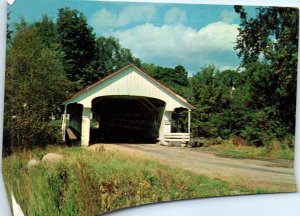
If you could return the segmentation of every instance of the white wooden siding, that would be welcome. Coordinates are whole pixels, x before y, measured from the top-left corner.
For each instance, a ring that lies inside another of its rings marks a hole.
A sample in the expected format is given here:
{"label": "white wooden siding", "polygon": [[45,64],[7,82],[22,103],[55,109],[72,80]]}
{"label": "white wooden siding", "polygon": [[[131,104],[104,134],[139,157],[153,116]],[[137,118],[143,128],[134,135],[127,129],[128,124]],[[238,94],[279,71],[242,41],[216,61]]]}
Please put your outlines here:
{"label": "white wooden siding", "polygon": [[182,107],[190,109],[189,105],[170,92],[155,81],[133,67],[130,67],[119,73],[114,75],[106,80],[67,101],[67,103],[71,103],[76,102],[81,104],[85,107],[91,107],[91,103],[94,98],[104,96],[122,95],[139,96],[150,97],[159,99],[166,102],[166,111],[173,111],[175,108]]}

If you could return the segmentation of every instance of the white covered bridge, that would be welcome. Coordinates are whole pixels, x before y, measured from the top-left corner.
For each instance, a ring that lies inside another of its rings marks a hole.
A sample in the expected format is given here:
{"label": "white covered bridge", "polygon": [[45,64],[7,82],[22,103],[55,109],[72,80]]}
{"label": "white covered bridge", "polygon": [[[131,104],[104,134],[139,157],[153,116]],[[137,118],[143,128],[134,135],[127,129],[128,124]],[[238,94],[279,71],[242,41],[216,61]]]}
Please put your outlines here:
{"label": "white covered bridge", "polygon": [[[93,142],[116,143],[129,143],[133,142],[140,143],[156,143],[167,144],[171,141],[176,141],[187,142],[190,138],[190,112],[194,107],[187,101],[134,65],[131,64],[118,71],[79,91],[73,95],[63,103],[64,107],[62,126],[63,137],[64,141],[75,137],[81,141],[81,145],[86,146]],[[172,113],[178,108],[186,110],[188,126],[185,132],[177,133],[171,132]]]}

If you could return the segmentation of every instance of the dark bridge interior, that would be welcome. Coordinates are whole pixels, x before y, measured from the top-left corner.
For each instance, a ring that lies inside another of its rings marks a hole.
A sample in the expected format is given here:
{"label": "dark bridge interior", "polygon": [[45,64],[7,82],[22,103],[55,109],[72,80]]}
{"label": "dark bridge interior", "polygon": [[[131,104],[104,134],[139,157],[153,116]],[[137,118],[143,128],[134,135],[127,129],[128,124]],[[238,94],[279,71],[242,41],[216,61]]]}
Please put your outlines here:
{"label": "dark bridge interior", "polygon": [[91,130],[90,143],[156,143],[159,134],[159,130],[165,106],[165,102],[155,98],[131,96],[106,96],[104,97],[95,98],[92,103],[93,120]]}

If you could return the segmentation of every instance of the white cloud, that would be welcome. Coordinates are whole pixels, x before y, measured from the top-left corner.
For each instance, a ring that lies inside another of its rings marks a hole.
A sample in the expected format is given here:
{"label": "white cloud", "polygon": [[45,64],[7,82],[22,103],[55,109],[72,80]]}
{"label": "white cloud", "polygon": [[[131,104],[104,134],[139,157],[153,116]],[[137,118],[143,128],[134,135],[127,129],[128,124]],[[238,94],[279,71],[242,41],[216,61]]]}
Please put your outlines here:
{"label": "white cloud", "polygon": [[121,30],[113,33],[113,35],[119,39],[122,46],[131,49],[132,52],[144,62],[155,63],[162,66],[171,67],[181,64],[192,72],[198,71],[202,66],[210,64],[215,64],[221,68],[232,67],[239,63],[238,62],[235,52],[233,49],[235,40],[238,33],[237,24],[231,24],[223,22],[215,22],[217,23],[212,23],[199,30],[181,25],[170,25],[156,26],[149,24],[140,25],[126,30]]}
{"label": "white cloud", "polygon": [[166,12],[164,16],[164,23],[167,24],[176,24],[180,23],[181,24],[185,22],[186,22],[187,19],[185,11],[179,9],[174,7],[174,8],[171,9],[167,11]]}
{"label": "white cloud", "polygon": [[239,68],[239,66],[234,66],[226,65],[222,65],[217,68],[221,71],[228,70],[235,70]]}
{"label": "white cloud", "polygon": [[115,14],[113,14],[105,8],[102,9],[93,14],[92,19],[92,25],[96,28],[105,28],[109,27],[110,28],[114,27],[115,23],[117,22],[118,18]]}
{"label": "white cloud", "polygon": [[237,18],[238,18],[237,12],[236,14],[234,11],[227,10],[223,10],[220,14],[221,19],[222,17],[223,22],[227,23],[231,23]]}
{"label": "white cloud", "polygon": [[148,5],[139,6],[137,5],[133,5],[125,8],[119,15],[119,23],[124,26],[132,22],[148,21],[146,22],[152,21],[155,17],[156,13],[156,9],[154,6]]}
{"label": "white cloud", "polygon": [[110,11],[105,8],[99,10],[92,15],[91,23],[94,28],[98,30],[96,31],[101,31],[101,29],[111,29],[125,26],[131,23],[149,22],[153,20],[155,17],[156,13],[156,9],[154,6],[150,5],[131,5],[126,7],[121,11],[118,13],[113,12],[115,11]]}

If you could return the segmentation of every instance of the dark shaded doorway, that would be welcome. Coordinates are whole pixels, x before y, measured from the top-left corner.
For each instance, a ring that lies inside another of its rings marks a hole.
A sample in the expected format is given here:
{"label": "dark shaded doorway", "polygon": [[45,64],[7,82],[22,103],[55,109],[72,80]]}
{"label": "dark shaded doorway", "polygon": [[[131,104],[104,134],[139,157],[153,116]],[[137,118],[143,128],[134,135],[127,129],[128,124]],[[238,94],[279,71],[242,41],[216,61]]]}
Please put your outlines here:
{"label": "dark shaded doorway", "polygon": [[104,97],[95,98],[92,102],[93,119],[92,123],[90,141],[92,143],[156,143],[159,136],[159,130],[165,107],[165,102],[161,100],[147,97],[129,96],[106,96]]}

